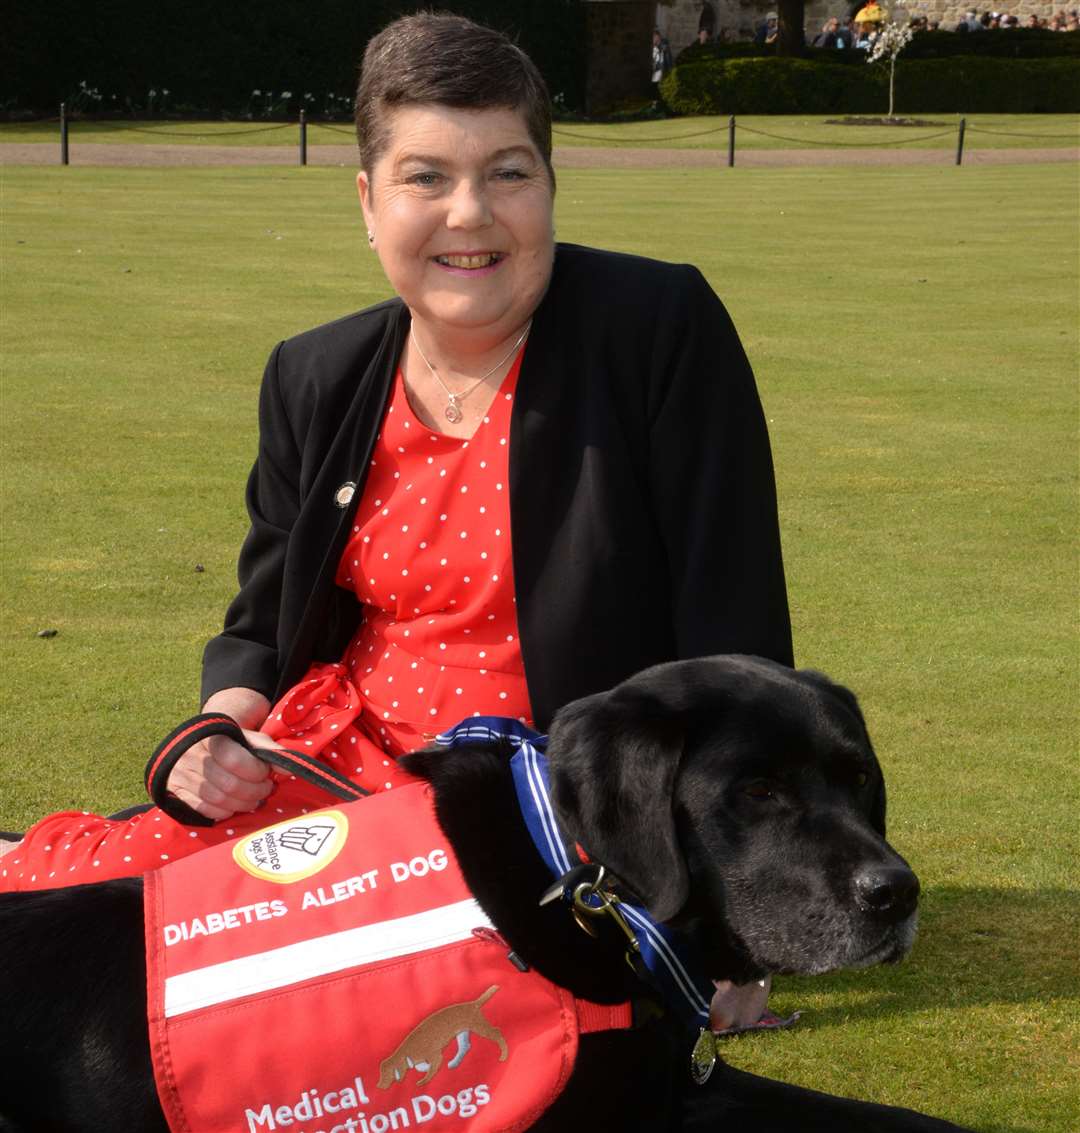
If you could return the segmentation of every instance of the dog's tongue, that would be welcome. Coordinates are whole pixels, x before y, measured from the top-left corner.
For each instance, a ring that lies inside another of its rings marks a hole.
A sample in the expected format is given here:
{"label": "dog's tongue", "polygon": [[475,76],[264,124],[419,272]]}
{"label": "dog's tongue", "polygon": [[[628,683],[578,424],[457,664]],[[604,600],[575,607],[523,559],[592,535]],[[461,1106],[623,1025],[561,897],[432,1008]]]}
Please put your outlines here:
{"label": "dog's tongue", "polygon": [[721,1032],[733,1027],[745,1027],[756,1023],[765,1011],[768,997],[768,986],[764,980],[744,985],[736,985],[729,981],[714,981],[715,991],[710,1004],[709,1027],[714,1032]]}

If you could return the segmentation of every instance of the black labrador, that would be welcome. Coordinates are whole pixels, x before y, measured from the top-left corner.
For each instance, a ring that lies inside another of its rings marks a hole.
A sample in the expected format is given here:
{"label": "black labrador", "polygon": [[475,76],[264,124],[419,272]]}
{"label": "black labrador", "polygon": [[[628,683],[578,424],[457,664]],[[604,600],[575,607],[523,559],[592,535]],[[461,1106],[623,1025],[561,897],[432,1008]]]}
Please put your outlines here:
{"label": "black labrador", "polygon": [[[813,973],[901,960],[914,938],[918,880],[884,838],[885,787],[855,696],[821,675],[739,655],[663,664],[560,711],[551,730],[548,757],[555,808],[569,835],[618,879],[620,890],[696,943],[711,978],[746,983],[772,973]],[[743,1073],[720,1062],[703,1086],[690,1082],[689,1063],[694,1037],[657,1006],[625,961],[625,940],[615,928],[596,939],[583,933],[561,903],[537,904],[552,882],[520,819],[505,745],[427,749],[407,757],[408,769],[433,784],[438,818],[478,901],[513,951],[551,980],[594,1002],[636,1001],[635,1027],[583,1036],[569,1086],[533,1128],[544,1130],[747,1130],[756,1133],[929,1133],[958,1127],[908,1110],[835,1097]],[[96,1133],[113,1129],[153,1133],[167,1128],[155,1095],[147,1037],[141,880],[125,880],[0,897],[0,1129],[5,1133]]]}

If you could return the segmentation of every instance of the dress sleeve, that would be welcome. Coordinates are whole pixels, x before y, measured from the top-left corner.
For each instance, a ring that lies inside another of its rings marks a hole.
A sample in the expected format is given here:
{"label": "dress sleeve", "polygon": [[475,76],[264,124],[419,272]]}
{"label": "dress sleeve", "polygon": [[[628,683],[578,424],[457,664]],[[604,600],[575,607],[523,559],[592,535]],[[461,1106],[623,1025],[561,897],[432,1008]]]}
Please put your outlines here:
{"label": "dress sleeve", "polygon": [[779,534],[774,475],[766,424],[751,369],[728,312],[696,268],[683,267],[682,285],[666,289],[665,311],[658,311],[659,345],[653,359],[650,470],[655,515],[667,560],[677,656],[689,657],[718,653],[752,654],[793,665],[790,621]]}
{"label": "dress sleeve", "polygon": [[271,700],[277,682],[279,665],[277,630],[286,557],[291,531],[300,509],[300,453],[279,384],[279,366],[282,344],[277,345],[267,364],[259,398],[259,451],[247,483],[246,502],[251,524],[238,559],[239,591],[227,610],[223,632],[209,641],[203,656],[202,701],[218,690],[231,687],[251,687]]}

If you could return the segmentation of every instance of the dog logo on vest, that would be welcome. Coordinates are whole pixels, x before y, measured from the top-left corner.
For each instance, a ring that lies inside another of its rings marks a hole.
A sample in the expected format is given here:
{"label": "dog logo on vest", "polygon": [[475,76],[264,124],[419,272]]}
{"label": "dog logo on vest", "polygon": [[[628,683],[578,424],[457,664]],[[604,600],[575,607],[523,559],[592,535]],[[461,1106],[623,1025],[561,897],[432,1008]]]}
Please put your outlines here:
{"label": "dog logo on vest", "polygon": [[381,1063],[378,1087],[384,1089],[403,1079],[411,1067],[424,1074],[415,1085],[422,1086],[429,1082],[441,1067],[444,1049],[452,1038],[457,1040],[457,1049],[446,1066],[452,1070],[462,1062],[471,1045],[470,1032],[475,1033],[496,1043],[500,1050],[499,1062],[508,1058],[508,1046],[500,1030],[489,1022],[483,1014],[482,1007],[500,988],[493,984],[477,999],[447,1006],[434,1012],[418,1024],[405,1038],[394,1052]]}
{"label": "dog logo on vest", "polygon": [[280,823],[239,839],[233,849],[233,858],[240,867],[257,878],[285,884],[309,877],[323,869],[333,861],[344,847],[348,834],[348,820],[343,812],[336,810],[327,810]]}

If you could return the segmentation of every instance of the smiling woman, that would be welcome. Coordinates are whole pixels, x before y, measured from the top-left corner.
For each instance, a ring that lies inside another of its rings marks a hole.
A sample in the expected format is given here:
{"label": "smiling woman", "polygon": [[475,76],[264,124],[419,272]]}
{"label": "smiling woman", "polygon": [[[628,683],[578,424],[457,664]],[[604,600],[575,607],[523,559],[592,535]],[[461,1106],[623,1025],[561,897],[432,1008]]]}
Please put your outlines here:
{"label": "smiling woman", "polygon": [[[554,243],[550,115],[547,91],[533,63],[505,36],[459,17],[427,14],[398,19],[368,44],[358,91],[359,194],[370,241],[396,296],[382,303],[278,344],[267,366],[260,401],[260,441],[246,496],[252,525],[239,557],[239,591],[203,659],[204,711],[235,719],[254,748],[300,748],[372,792],[409,780],[397,759],[472,714],[496,714],[545,728],[558,708],[660,662],[717,653],[753,654],[792,664],[791,641],[768,438],[752,374],[727,313],[696,268]],[[2,858],[0,888],[35,889],[130,875],[327,803],[317,789],[274,772],[242,744],[217,734],[185,750],[167,777],[168,793],[209,825],[185,825],[155,807],[120,820],[69,812],[42,819]],[[753,1022],[761,1013],[765,990],[755,985],[718,999],[731,1023]]]}

